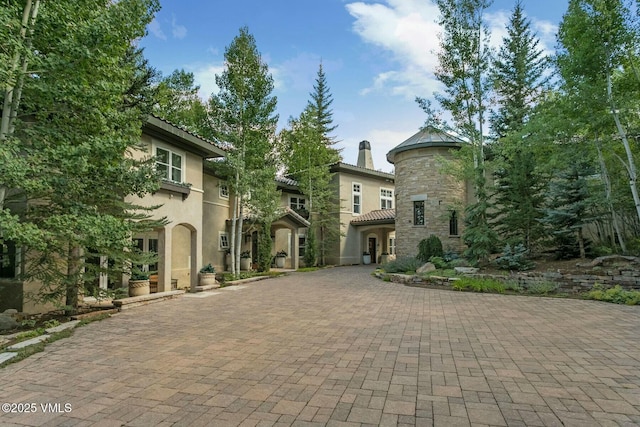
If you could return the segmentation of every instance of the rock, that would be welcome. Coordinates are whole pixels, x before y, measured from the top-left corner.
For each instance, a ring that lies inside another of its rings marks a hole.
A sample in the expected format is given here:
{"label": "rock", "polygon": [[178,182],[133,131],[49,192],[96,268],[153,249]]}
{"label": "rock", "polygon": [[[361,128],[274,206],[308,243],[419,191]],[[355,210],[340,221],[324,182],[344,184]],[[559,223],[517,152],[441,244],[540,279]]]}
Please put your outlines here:
{"label": "rock", "polygon": [[19,325],[14,318],[7,314],[0,314],[0,330],[9,330],[17,328]]}
{"label": "rock", "polygon": [[14,309],[7,309],[1,314],[13,315],[18,313],[18,310]]}
{"label": "rock", "polygon": [[455,267],[454,269],[456,273],[463,274],[473,274],[478,272],[479,270],[478,268],[470,267]]}
{"label": "rock", "polygon": [[434,264],[430,262],[428,262],[423,265],[416,270],[416,273],[425,273],[437,270]]}

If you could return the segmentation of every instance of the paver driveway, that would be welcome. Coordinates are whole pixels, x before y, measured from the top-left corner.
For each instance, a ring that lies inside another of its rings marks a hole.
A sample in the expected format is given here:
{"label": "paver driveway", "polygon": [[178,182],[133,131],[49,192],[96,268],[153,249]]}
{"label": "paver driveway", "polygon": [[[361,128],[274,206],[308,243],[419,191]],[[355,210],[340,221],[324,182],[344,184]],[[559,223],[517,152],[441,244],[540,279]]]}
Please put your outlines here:
{"label": "paver driveway", "polygon": [[0,425],[184,426],[263,425],[331,425],[342,426],[377,425],[540,425],[640,425],[640,308],[586,301],[463,293],[420,289],[380,281],[370,277],[371,268],[347,267],[298,274],[221,290],[205,297],[188,296],[131,310],[78,329],[72,337],[50,344],[44,352],[0,370],[0,402],[25,403],[55,403],[72,405],[70,413],[44,413],[39,405],[35,414],[0,414]]}

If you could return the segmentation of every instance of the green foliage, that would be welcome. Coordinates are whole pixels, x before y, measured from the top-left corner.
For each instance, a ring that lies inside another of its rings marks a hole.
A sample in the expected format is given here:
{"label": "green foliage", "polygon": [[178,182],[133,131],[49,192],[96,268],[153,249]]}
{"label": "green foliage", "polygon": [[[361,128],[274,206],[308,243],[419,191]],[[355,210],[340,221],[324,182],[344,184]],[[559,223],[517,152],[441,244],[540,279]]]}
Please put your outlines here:
{"label": "green foliage", "polygon": [[316,271],[320,269],[319,267],[303,267],[305,268],[300,268],[297,270],[295,271],[300,272],[311,272]]}
{"label": "green foliage", "polygon": [[448,267],[449,267],[449,263],[445,261],[443,257],[437,256],[433,256],[429,258],[429,262],[433,263],[436,268],[439,269],[444,269]]}
{"label": "green foliage", "polygon": [[305,251],[304,256],[304,262],[307,267],[314,267],[317,262],[317,244],[316,233],[314,227],[307,228]]}
{"label": "green foliage", "polygon": [[271,223],[265,223],[261,226],[258,238],[258,260],[257,260],[259,272],[268,272],[271,267],[272,258],[271,254],[272,250],[273,242],[271,238]]}
{"label": "green foliage", "polygon": [[156,88],[156,102],[153,109],[154,114],[174,124],[189,130],[197,134],[205,137],[210,135],[210,131],[206,126],[207,113],[206,106],[202,101],[198,93],[200,87],[196,85],[193,73],[182,70],[175,70],[168,76],[161,79]]}
{"label": "green foliage", "polygon": [[202,273],[215,273],[215,269],[210,262],[208,264],[201,268],[199,272]]}
{"label": "green foliage", "polygon": [[532,269],[535,265],[533,262],[528,259],[529,250],[521,243],[512,247],[512,246],[508,244],[504,247],[502,255],[494,260],[494,264],[499,268],[505,270],[515,270],[520,271]]}
{"label": "green foliage", "polygon": [[552,294],[556,293],[560,286],[556,283],[552,282],[534,282],[526,285],[525,289],[527,293],[537,295],[545,295]]}
{"label": "green foliage", "polygon": [[384,264],[383,268],[386,273],[402,273],[415,272],[424,263],[416,258],[399,258]]}
{"label": "green foliage", "polygon": [[431,257],[441,257],[444,255],[442,243],[439,237],[432,234],[426,239],[421,240],[418,246],[418,252],[417,259],[423,262],[429,261]]}
{"label": "green foliage", "polygon": [[488,293],[504,293],[506,288],[503,283],[492,279],[478,278],[462,277],[452,283],[452,288],[455,290]]}
{"label": "green foliage", "polygon": [[465,228],[462,237],[467,247],[463,255],[474,264],[486,262],[493,251],[497,240],[497,236],[495,232],[488,223],[487,217],[487,213],[489,206],[487,202],[480,201],[469,205],[465,208]]}
{"label": "green foliage", "polygon": [[617,304],[636,305],[640,305],[640,291],[623,289],[620,285],[617,285],[612,288],[606,289],[601,285],[595,284],[592,290],[585,295],[585,298],[595,300],[609,302]]}

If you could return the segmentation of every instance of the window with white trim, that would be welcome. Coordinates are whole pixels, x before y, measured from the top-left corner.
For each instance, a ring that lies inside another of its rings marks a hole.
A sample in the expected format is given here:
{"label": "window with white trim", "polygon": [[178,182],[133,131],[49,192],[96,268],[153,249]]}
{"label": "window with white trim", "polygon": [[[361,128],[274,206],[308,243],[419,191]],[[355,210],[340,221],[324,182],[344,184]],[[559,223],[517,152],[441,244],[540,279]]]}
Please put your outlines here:
{"label": "window with white trim", "polygon": [[225,250],[229,249],[229,240],[228,233],[224,232],[219,232],[219,250]]}
{"label": "window with white trim", "polygon": [[391,255],[395,255],[396,253],[396,241],[395,237],[391,237],[390,239],[389,237],[389,254]]}
{"label": "window with white trim", "polygon": [[300,257],[304,257],[306,248],[306,235],[304,234],[299,234],[298,238],[299,254]]}
{"label": "window with white trim", "polygon": [[297,210],[306,209],[306,202],[305,198],[295,197],[290,197],[290,208],[297,211]]}
{"label": "window with white trim", "polygon": [[161,178],[170,181],[181,183],[184,181],[183,176],[183,155],[161,147],[156,147],[156,169],[161,173]]}
{"label": "window with white trim", "polygon": [[224,199],[229,199],[229,189],[228,185],[226,181],[221,181],[219,185],[219,198]]}
{"label": "window with white trim", "polygon": [[358,214],[362,213],[362,185],[359,183],[352,183],[352,210],[354,214]]}
{"label": "window with white trim", "polygon": [[392,189],[381,188],[380,191],[380,208],[384,210],[385,209],[393,209],[393,200],[394,196],[393,191]]}

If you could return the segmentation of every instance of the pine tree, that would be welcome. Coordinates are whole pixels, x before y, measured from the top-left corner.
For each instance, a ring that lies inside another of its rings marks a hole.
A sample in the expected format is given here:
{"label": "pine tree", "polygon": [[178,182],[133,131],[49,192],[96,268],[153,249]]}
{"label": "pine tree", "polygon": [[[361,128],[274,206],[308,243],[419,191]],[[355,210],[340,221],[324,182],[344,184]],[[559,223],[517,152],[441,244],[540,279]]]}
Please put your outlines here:
{"label": "pine tree", "polygon": [[222,74],[216,76],[216,83],[220,90],[209,98],[209,119],[211,135],[218,141],[229,146],[225,162],[226,171],[231,189],[236,196],[233,201],[230,248],[233,274],[239,271],[241,244],[244,217],[247,209],[256,204],[250,192],[260,193],[260,199],[264,201],[264,206],[253,206],[265,214],[278,196],[274,186],[276,167],[274,146],[275,132],[278,117],[276,113],[277,98],[271,94],[274,88],[273,79],[257,48],[255,39],[249,32],[248,28],[243,27],[225,51],[225,61],[226,67]]}
{"label": "pine tree", "polygon": [[512,13],[505,37],[496,59],[493,64],[492,81],[494,91],[498,102],[498,108],[491,115],[491,128],[497,141],[494,145],[498,165],[496,174],[497,184],[494,190],[495,219],[494,224],[495,230],[513,244],[523,243],[527,249],[531,250],[534,243],[542,237],[543,231],[539,221],[541,215],[542,189],[530,145],[530,138],[523,138],[522,131],[540,98],[544,93],[548,84],[547,74],[549,62],[538,45],[539,41],[532,32],[530,21],[525,18],[521,3],[519,0]]}
{"label": "pine tree", "polygon": [[163,78],[157,86],[156,101],[153,111],[154,114],[174,124],[187,129],[201,136],[208,132],[206,126],[207,113],[205,105],[200,98],[198,93],[200,88],[195,82],[193,73],[187,72],[183,70],[176,70],[168,76]]}
{"label": "pine tree", "polygon": [[331,146],[337,143],[336,138],[330,135],[337,127],[333,122],[333,112],[331,108],[333,101],[332,95],[326,81],[326,76],[321,62],[319,65],[317,76],[313,87],[314,91],[310,94],[311,98],[308,103],[306,108],[310,115],[310,117],[316,132],[324,138],[323,145]]}

